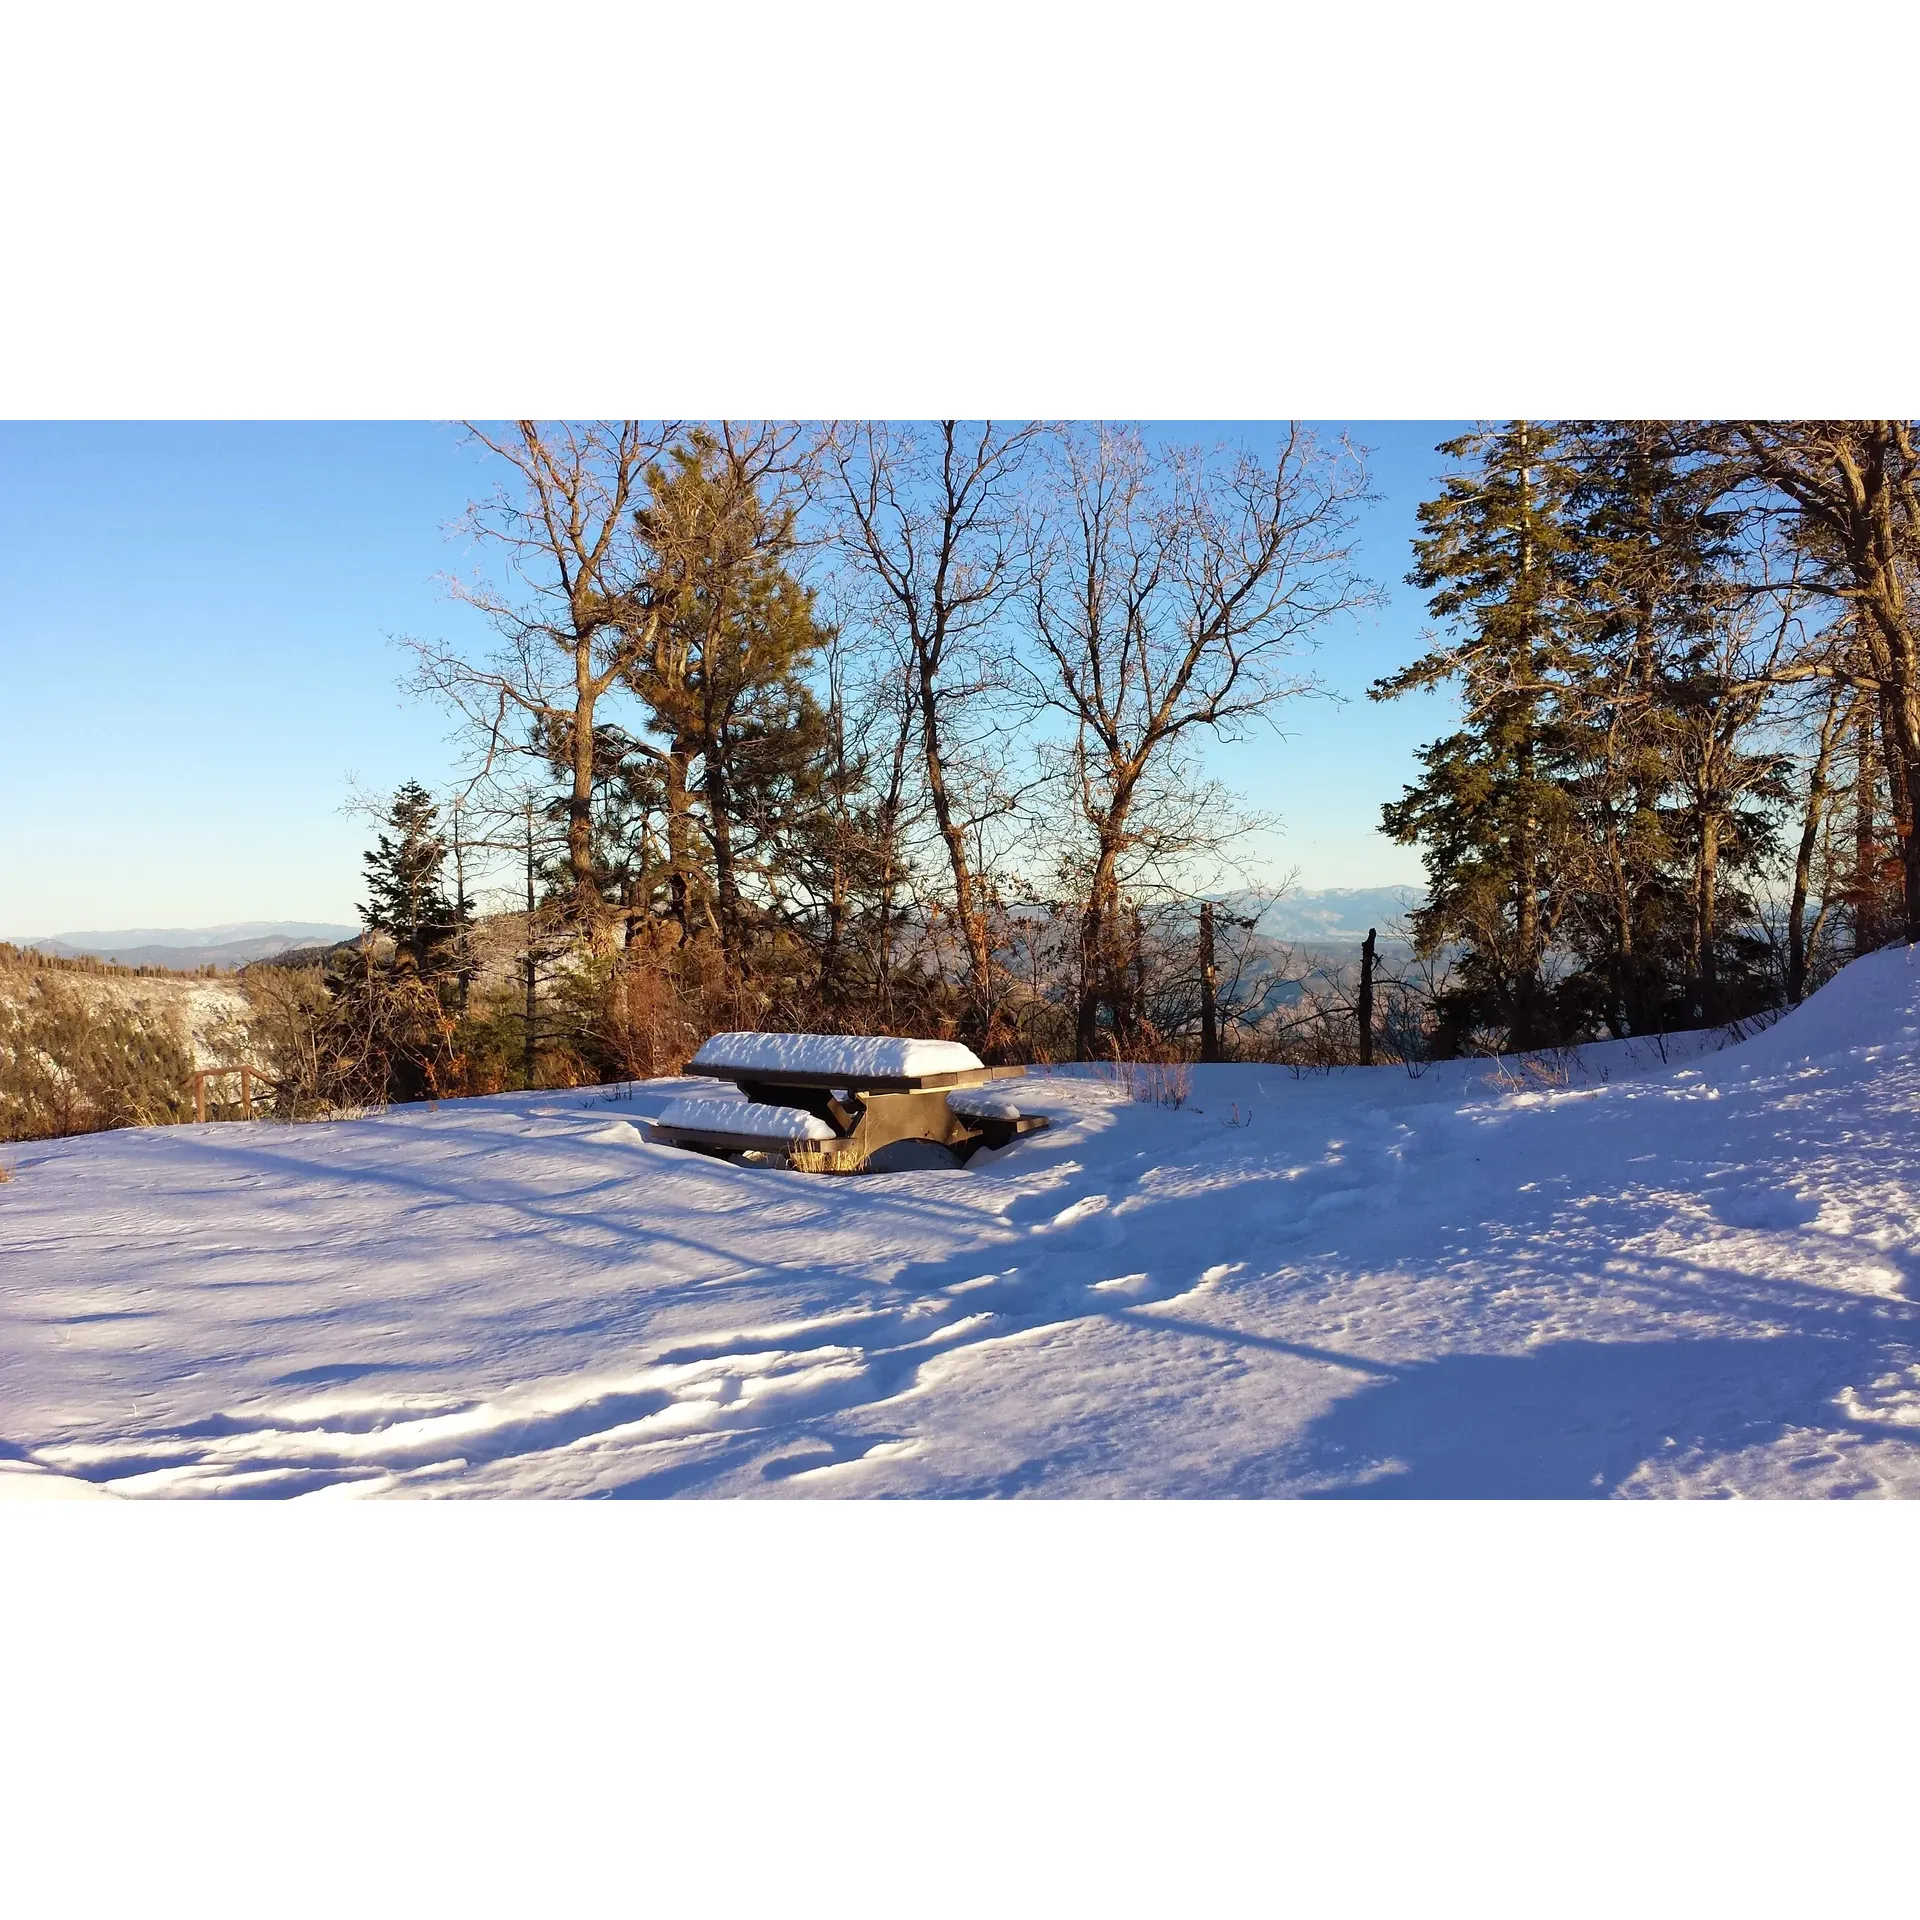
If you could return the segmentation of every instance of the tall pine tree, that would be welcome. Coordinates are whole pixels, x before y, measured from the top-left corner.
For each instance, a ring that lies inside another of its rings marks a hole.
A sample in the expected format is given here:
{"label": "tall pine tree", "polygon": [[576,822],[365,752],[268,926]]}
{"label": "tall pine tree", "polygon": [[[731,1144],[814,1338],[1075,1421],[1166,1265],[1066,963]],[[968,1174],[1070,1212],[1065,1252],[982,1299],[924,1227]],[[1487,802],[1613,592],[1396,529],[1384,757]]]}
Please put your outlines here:
{"label": "tall pine tree", "polygon": [[1578,602],[1569,623],[1573,651],[1561,704],[1569,786],[1579,818],[1580,854],[1566,876],[1565,936],[1581,963],[1566,993],[1585,1002],[1615,1036],[1669,1027],[1681,1012],[1676,996],[1685,972],[1698,969],[1695,908],[1700,889],[1685,874],[1689,850],[1704,843],[1689,811],[1685,779],[1701,688],[1729,605],[1734,516],[1718,505],[1722,486],[1711,465],[1690,452],[1684,423],[1658,421],[1569,422],[1563,431],[1577,479],[1568,501]]}
{"label": "tall pine tree", "polygon": [[1451,639],[1369,690],[1379,700],[1455,681],[1465,710],[1461,729],[1421,750],[1423,778],[1383,810],[1384,829],[1395,841],[1421,847],[1429,881],[1428,899],[1416,919],[1425,949],[1458,948],[1457,984],[1444,1007],[1440,1046],[1454,1050],[1473,1029],[1497,1028],[1513,1048],[1540,1047],[1559,1036],[1545,964],[1557,908],[1554,850],[1567,834],[1571,805],[1557,774],[1556,691],[1570,660],[1566,624],[1574,589],[1565,512],[1576,478],[1556,430],[1536,422],[1513,421],[1447,441],[1437,450],[1468,469],[1443,481],[1439,497],[1421,504],[1411,583],[1429,592],[1431,611],[1451,629]]}
{"label": "tall pine tree", "polygon": [[645,587],[656,618],[653,641],[627,677],[668,747],[640,750],[666,773],[673,911],[684,922],[706,876],[694,874],[690,822],[697,817],[709,852],[712,924],[729,967],[739,969],[747,958],[759,909],[774,905],[794,843],[817,813],[829,746],[827,716],[806,680],[831,632],[817,619],[814,594],[792,571],[798,548],[795,506],[769,494],[771,483],[751,459],[705,430],[696,430],[666,465],[649,471],[650,504],[636,516],[651,561]]}

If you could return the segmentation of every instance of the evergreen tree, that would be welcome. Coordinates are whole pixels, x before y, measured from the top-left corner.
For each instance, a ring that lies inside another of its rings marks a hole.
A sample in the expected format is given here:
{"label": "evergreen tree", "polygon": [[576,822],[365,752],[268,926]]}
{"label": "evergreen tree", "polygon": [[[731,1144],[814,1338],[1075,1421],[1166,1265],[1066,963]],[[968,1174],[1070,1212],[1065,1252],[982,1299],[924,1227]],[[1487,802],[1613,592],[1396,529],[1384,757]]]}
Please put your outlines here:
{"label": "evergreen tree", "polygon": [[363,855],[369,899],[358,909],[368,930],[388,934],[396,943],[396,965],[412,968],[429,979],[441,973],[451,961],[471,910],[463,898],[457,905],[446,896],[442,878],[449,847],[438,829],[438,810],[429,793],[415,781],[408,781],[396,791],[386,820],[390,831],[379,834],[375,848]]}
{"label": "evergreen tree", "polygon": [[764,498],[762,476],[712,434],[700,429],[649,475],[650,503],[637,517],[652,563],[645,586],[655,619],[652,644],[628,677],[665,741],[669,852],[676,914],[686,920],[697,888],[686,821],[696,820],[706,843],[711,884],[711,922],[729,966],[743,966],[757,916],[770,906],[816,816],[829,743],[827,717],[806,679],[831,634],[816,616],[814,595],[791,571],[798,544],[793,505]]}
{"label": "evergreen tree", "polygon": [[1777,816],[1791,799],[1791,757],[1754,742],[1765,699],[1727,658],[1707,657],[1674,689],[1675,831],[1671,835],[1683,855],[1686,906],[1684,964],[1679,980],[1683,1025],[1712,1025],[1749,1014],[1776,1000],[1780,983],[1773,976],[1769,946],[1756,932],[1756,904],[1745,882],[1777,857]]}
{"label": "evergreen tree", "polygon": [[[1699,888],[1685,874],[1689,851],[1709,844],[1686,799],[1686,755],[1729,606],[1735,516],[1718,506],[1721,482],[1711,465],[1690,453],[1682,422],[1570,422],[1564,431],[1576,480],[1568,501],[1571,571],[1577,582],[1569,670],[1560,701],[1568,788],[1578,817],[1580,854],[1565,877],[1564,935],[1580,962],[1563,996],[1584,1001],[1615,1036],[1670,1027],[1680,1013],[1675,995],[1689,967],[1698,972],[1697,928],[1692,924]],[[1744,726],[1748,717],[1722,704],[1718,722]]]}
{"label": "evergreen tree", "polygon": [[1546,976],[1546,957],[1559,905],[1554,881],[1573,810],[1556,768],[1564,756],[1555,698],[1571,661],[1567,627],[1577,585],[1569,547],[1568,502],[1577,478],[1558,432],[1538,422],[1516,421],[1444,442],[1438,452],[1471,465],[1420,507],[1411,583],[1429,592],[1432,612],[1451,627],[1453,638],[1369,690],[1377,700],[1457,681],[1465,710],[1462,729],[1420,751],[1423,778],[1383,810],[1384,831],[1400,843],[1421,846],[1430,886],[1416,929],[1425,950],[1458,945],[1458,984],[1443,1011],[1442,1049],[1457,1048],[1472,1029],[1497,1026],[1515,1048],[1536,1047],[1557,1038],[1561,1023]]}

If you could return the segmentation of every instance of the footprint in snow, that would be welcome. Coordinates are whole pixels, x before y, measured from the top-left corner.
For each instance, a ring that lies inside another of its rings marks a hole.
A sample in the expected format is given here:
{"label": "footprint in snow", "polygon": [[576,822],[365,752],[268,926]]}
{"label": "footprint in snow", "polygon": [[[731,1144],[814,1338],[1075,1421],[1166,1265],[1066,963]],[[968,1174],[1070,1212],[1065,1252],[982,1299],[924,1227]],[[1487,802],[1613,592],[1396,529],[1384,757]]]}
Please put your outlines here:
{"label": "footprint in snow", "polygon": [[1069,1228],[1108,1209],[1110,1205],[1109,1197],[1103,1193],[1087,1196],[1070,1204],[1045,1222],[1035,1223],[1029,1231],[1038,1234]]}
{"label": "footprint in snow", "polygon": [[1311,1201],[1306,1211],[1306,1217],[1310,1219],[1331,1213],[1352,1210],[1367,1204],[1372,1196],[1366,1188],[1345,1188],[1323,1193]]}
{"label": "footprint in snow", "polygon": [[1743,1230],[1787,1230],[1810,1226],[1817,1220],[1821,1210],[1819,1198],[1787,1192],[1739,1188],[1728,1190],[1710,1190],[1706,1197],[1714,1215],[1724,1225]]}
{"label": "footprint in snow", "polygon": [[912,1451],[912,1443],[896,1435],[857,1435],[846,1437],[822,1436],[810,1439],[794,1450],[769,1458],[761,1466],[762,1479],[777,1481]]}
{"label": "footprint in snow", "polygon": [[1158,1281],[1148,1272],[1131,1273],[1092,1283],[1088,1291],[1099,1294],[1116,1295],[1138,1304],[1153,1304],[1210,1291],[1237,1269],[1243,1263],[1223,1263],[1207,1267],[1195,1280],[1179,1280],[1168,1277]]}
{"label": "footprint in snow", "polygon": [[1010,1284],[1018,1280],[1018,1268],[1003,1273],[992,1273],[949,1284],[944,1290],[948,1295],[957,1295]]}

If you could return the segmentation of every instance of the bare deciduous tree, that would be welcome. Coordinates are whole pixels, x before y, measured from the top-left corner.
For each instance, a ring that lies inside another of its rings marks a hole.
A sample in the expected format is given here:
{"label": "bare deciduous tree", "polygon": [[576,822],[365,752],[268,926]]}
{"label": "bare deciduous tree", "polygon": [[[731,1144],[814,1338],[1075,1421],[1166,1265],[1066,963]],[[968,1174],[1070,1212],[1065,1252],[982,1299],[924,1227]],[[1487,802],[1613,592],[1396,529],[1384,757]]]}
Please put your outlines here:
{"label": "bare deciduous tree", "polygon": [[873,422],[838,423],[824,435],[823,449],[843,515],[843,549],[871,584],[872,616],[897,634],[910,669],[912,701],[928,798],[951,877],[955,918],[967,958],[970,990],[983,1025],[993,998],[992,951],[979,868],[979,831],[1004,807],[1004,796],[977,775],[984,769],[980,750],[993,736],[992,696],[1006,686],[1005,657],[992,644],[995,622],[1026,575],[1019,488],[1039,428],[943,422],[928,431]]}
{"label": "bare deciduous tree", "polygon": [[567,423],[518,421],[506,432],[472,425],[468,432],[511,470],[495,493],[470,507],[465,527],[504,560],[505,581],[455,581],[454,594],[483,613],[501,641],[495,653],[482,662],[439,642],[407,639],[415,658],[414,688],[446,700],[470,728],[481,768],[491,771],[502,751],[531,755],[553,765],[563,778],[569,864],[577,911],[597,923],[599,902],[592,840],[600,705],[649,645],[656,620],[642,591],[635,509],[643,499],[646,472],[673,437],[673,428],[634,421]]}
{"label": "bare deciduous tree", "polygon": [[1909,826],[1904,845],[1906,940],[1920,940],[1920,834],[1910,830],[1920,814],[1920,617],[1916,617],[1916,572],[1920,564],[1920,457],[1911,420],[1734,422],[1717,437],[1742,455],[1753,477],[1792,502],[1803,547],[1818,564],[1814,583],[1855,609],[1861,659],[1855,673],[1878,688],[1884,718],[1889,768],[1898,768],[1893,797],[1897,815]]}
{"label": "bare deciduous tree", "polygon": [[1823,898],[1810,931],[1806,921],[1816,853],[1821,840],[1832,790],[1830,774],[1836,748],[1855,715],[1844,684],[1838,679],[1828,681],[1825,708],[1817,730],[1816,745],[1808,771],[1800,834],[1796,849],[1786,931],[1788,953],[1785,989],[1788,1005],[1798,1005],[1806,994],[1811,954],[1818,949],[1819,937],[1829,910],[1829,902]]}
{"label": "bare deciduous tree", "polygon": [[1334,616],[1368,603],[1373,592],[1352,567],[1350,508],[1366,493],[1365,463],[1348,442],[1326,450],[1297,423],[1286,429],[1270,463],[1248,452],[1210,454],[1193,447],[1152,447],[1130,427],[1064,431],[1053,437],[1036,564],[1025,598],[1035,650],[1032,671],[1037,698],[1068,724],[1064,764],[1084,848],[1077,1050],[1092,1056],[1102,1003],[1123,1035],[1129,1026],[1121,890],[1128,869],[1168,867],[1220,842],[1234,827],[1223,796],[1199,779],[1194,751],[1204,737],[1232,737],[1317,683],[1301,671],[1300,653]]}

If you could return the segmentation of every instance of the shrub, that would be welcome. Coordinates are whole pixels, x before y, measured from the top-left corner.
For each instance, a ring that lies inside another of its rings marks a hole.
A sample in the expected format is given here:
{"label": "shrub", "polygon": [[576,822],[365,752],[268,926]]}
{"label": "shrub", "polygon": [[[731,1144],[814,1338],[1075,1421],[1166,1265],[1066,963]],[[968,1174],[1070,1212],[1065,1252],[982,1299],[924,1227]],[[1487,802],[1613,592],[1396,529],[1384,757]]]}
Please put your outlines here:
{"label": "shrub", "polygon": [[341,955],[338,967],[326,976],[316,969],[252,969],[246,983],[253,1004],[252,1036],[273,1083],[272,1107],[278,1118],[305,1119],[403,1102],[440,1098],[468,1091],[466,1065],[458,1040],[456,1022],[434,986],[409,967],[382,963],[364,948]]}
{"label": "shrub", "polygon": [[192,1101],[186,1085],[194,1064],[183,1024],[176,1014],[148,1011],[89,993],[57,972],[35,969],[0,1006],[0,1140],[59,1138],[129,1126],[174,1123],[189,1116]]}

